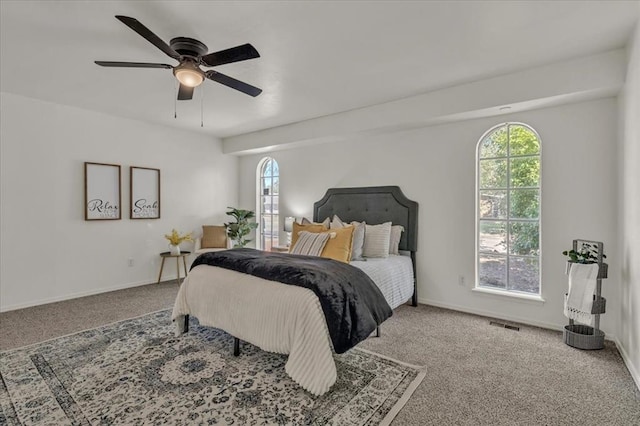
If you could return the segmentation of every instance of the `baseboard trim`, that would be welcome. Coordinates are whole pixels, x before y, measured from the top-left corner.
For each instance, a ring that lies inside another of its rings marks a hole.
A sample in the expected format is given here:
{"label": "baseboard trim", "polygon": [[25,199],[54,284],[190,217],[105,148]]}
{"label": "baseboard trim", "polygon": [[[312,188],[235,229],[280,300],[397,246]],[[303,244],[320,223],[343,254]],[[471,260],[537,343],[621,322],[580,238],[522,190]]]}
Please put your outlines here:
{"label": "baseboard trim", "polygon": [[632,379],[633,379],[638,390],[640,391],[640,374],[635,368],[631,361],[631,359],[626,351],[624,347],[616,337],[614,341],[617,348],[627,368],[631,375]]}
{"label": "baseboard trim", "polygon": [[[79,292],[48,298],[7,306],[0,306],[0,312],[5,312],[32,307],[52,303],[64,301],[113,291],[142,286],[156,283],[156,281],[150,281],[146,280],[144,281],[140,281],[128,283],[107,287],[100,288],[87,291]],[[163,281],[177,280],[177,275],[173,276],[164,277]]]}
{"label": "baseboard trim", "polygon": [[423,299],[419,298],[419,303],[453,310],[472,314],[515,322],[556,331],[562,331],[565,325],[560,325],[539,321],[533,321],[516,317],[509,316],[502,313],[478,309],[469,309],[468,307],[427,299]]}

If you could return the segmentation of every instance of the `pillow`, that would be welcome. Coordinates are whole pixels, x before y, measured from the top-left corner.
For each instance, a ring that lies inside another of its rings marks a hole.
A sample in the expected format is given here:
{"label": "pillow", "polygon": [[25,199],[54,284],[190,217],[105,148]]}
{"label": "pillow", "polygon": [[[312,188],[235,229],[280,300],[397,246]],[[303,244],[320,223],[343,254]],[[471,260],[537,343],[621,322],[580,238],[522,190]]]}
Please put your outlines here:
{"label": "pillow", "polygon": [[301,222],[302,225],[322,225],[327,229],[329,229],[330,225],[330,218],[328,217],[322,222],[319,223],[313,222],[303,217],[302,221]]}
{"label": "pillow", "polygon": [[327,243],[321,255],[322,257],[329,258],[342,262],[347,263],[351,260],[352,254],[352,250],[353,238],[355,227],[349,225],[339,229],[333,229],[328,232],[335,235],[335,238],[331,238]]}
{"label": "pillow", "polygon": [[392,222],[387,222],[377,225],[366,225],[363,249],[363,256],[373,258],[386,258],[389,254],[391,226]]}
{"label": "pillow", "polygon": [[398,250],[402,232],[404,232],[404,228],[400,225],[392,225],[391,228],[390,237],[389,254],[399,255],[399,251]]}
{"label": "pillow", "polygon": [[291,242],[290,246],[293,247],[297,241],[299,232],[304,231],[315,233],[326,231],[328,228],[321,224],[312,224],[304,225],[293,222],[293,230],[292,235]]}
{"label": "pillow", "polygon": [[[354,231],[352,247],[351,254],[351,260],[363,260],[362,253],[364,243],[365,233],[365,228],[366,222],[361,222],[353,221],[349,224],[354,227]],[[335,214],[330,224],[330,229],[339,229],[345,227],[350,225],[345,223]]]}
{"label": "pillow", "polygon": [[330,229],[339,229],[349,225],[349,224],[344,222],[336,215],[334,215],[332,220],[330,222]]}
{"label": "pillow", "polygon": [[320,256],[327,243],[331,236],[329,232],[319,233],[314,233],[306,231],[300,231],[296,242],[291,249],[291,254],[307,255],[312,256]]}
{"label": "pillow", "polygon": [[227,248],[227,239],[226,228],[223,224],[219,226],[202,226],[203,230],[203,235],[201,239],[201,248]]}
{"label": "pillow", "polygon": [[352,260],[363,260],[363,249],[365,238],[366,226],[366,222],[358,222],[354,221],[350,223],[355,227],[354,232],[352,250]]}

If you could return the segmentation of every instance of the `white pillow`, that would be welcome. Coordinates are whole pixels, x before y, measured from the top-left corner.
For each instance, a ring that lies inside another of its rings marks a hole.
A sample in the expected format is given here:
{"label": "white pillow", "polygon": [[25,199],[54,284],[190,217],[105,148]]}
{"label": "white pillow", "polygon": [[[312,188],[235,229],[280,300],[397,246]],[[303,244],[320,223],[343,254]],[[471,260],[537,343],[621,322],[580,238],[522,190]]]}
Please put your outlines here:
{"label": "white pillow", "polygon": [[344,222],[336,215],[334,215],[332,220],[330,222],[330,229],[340,229],[348,225],[349,224]]}
{"label": "white pillow", "polygon": [[344,222],[335,214],[330,224],[330,229],[338,229],[343,228],[350,225],[355,227],[353,236],[351,260],[363,260],[363,248],[365,236],[365,230],[366,222],[361,222],[353,221],[349,224]]}
{"label": "white pillow", "polygon": [[404,228],[400,225],[392,225],[390,235],[389,254],[399,255],[399,244],[401,237],[402,232],[404,232]]}
{"label": "white pillow", "polygon": [[390,238],[392,222],[387,222],[377,225],[365,225],[365,235],[363,249],[363,256],[373,258],[386,258],[389,254]]}
{"label": "white pillow", "polygon": [[[320,233],[313,233],[306,231],[300,231],[298,234],[298,238],[295,244],[291,249],[290,253],[293,254],[316,256],[320,256],[328,240],[332,237],[331,233],[326,232]],[[335,238],[335,233],[333,235]]]}
{"label": "white pillow", "polygon": [[353,221],[351,225],[355,227],[353,238],[352,249],[352,256],[351,260],[363,260],[363,250],[365,237],[366,227],[366,223]]}

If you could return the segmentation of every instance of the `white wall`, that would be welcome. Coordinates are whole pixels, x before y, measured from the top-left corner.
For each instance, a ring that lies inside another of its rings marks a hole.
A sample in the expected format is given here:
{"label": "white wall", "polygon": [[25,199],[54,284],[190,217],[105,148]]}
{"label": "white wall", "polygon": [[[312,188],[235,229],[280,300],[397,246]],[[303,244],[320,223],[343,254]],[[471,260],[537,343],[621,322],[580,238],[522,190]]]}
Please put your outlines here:
{"label": "white wall", "polygon": [[[173,228],[183,231],[198,231],[203,223],[221,223],[227,218],[224,213],[227,206],[237,204],[237,158],[222,154],[220,141],[195,133],[157,126],[9,94],[1,93],[1,241],[0,310],[6,310],[157,281],[159,267],[159,252],[167,250],[167,242],[162,236]],[[122,168],[122,221],[84,221],[84,161],[120,164]],[[161,220],[129,220],[129,166],[161,168]],[[167,262],[163,278],[176,277],[175,262]],[[128,258],[134,258],[134,267],[128,267]],[[183,245],[188,251],[190,242]]]}
{"label": "white wall", "polygon": [[629,47],[630,58],[628,67],[626,84],[620,98],[622,128],[620,158],[621,166],[621,216],[620,226],[621,246],[621,303],[618,308],[621,316],[619,336],[619,345],[623,356],[639,388],[640,388],[640,27],[637,27]]}
{"label": "white wall", "polygon": [[[536,324],[559,329],[567,322],[562,313],[563,296],[567,286],[563,250],[569,248],[574,237],[603,241],[610,260],[610,277],[603,286],[603,294],[612,310],[619,305],[619,256],[616,224],[617,204],[616,98],[598,100],[502,116],[465,121],[402,132],[375,135],[346,142],[290,149],[270,153],[280,164],[281,216],[311,216],[313,202],[321,198],[329,187],[399,185],[407,196],[420,204],[418,251],[417,257],[420,302]],[[542,139],[543,164],[542,169],[542,293],[545,303],[477,293],[472,291],[474,274],[475,192],[475,146],[482,134],[492,126],[505,121],[520,121],[528,124],[538,131]],[[255,169],[262,155],[253,155],[240,158],[240,204],[255,205]],[[609,335],[617,331],[617,315],[603,315],[602,327]],[[458,286],[458,275],[465,275],[467,286]]]}

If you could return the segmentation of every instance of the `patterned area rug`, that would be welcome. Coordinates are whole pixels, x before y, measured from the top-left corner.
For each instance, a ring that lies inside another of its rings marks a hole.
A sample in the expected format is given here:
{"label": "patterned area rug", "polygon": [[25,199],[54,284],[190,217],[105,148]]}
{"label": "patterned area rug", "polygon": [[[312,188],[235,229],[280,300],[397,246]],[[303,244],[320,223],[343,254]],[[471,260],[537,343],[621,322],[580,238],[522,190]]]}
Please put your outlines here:
{"label": "patterned area rug", "polygon": [[316,398],[302,389],[285,374],[286,356],[266,352],[243,342],[239,358],[232,355],[232,337],[217,329],[198,326],[193,318],[189,334],[174,338],[169,309],[30,346],[0,353],[0,424],[110,425],[167,424],[269,425],[381,425],[391,421],[424,377],[424,370],[358,348],[335,357],[339,379],[327,394]]}

